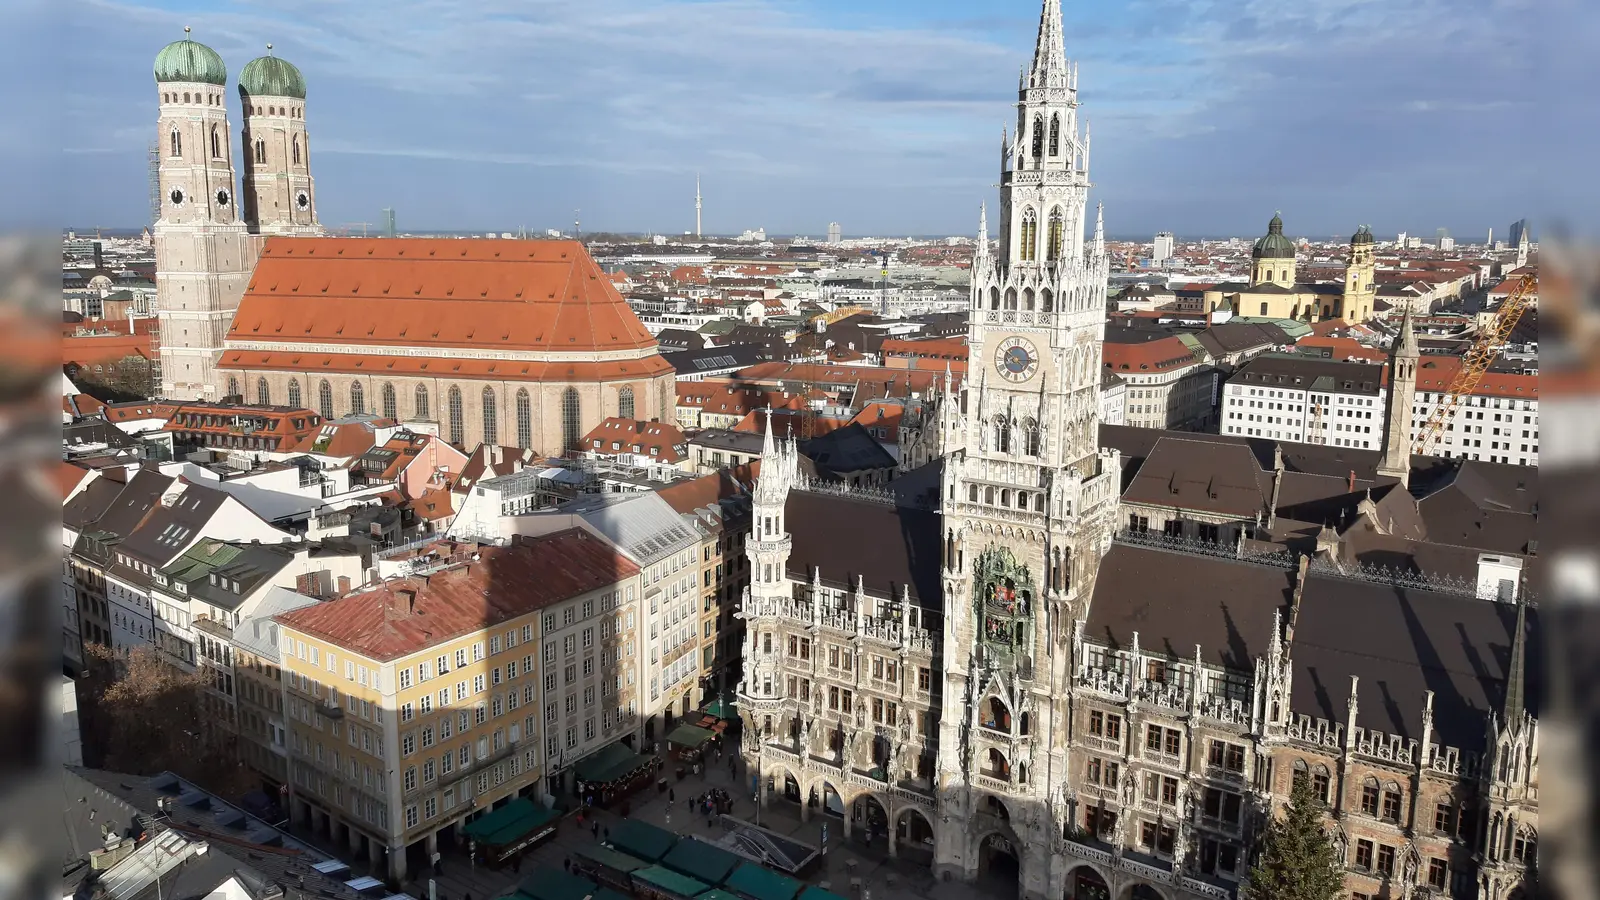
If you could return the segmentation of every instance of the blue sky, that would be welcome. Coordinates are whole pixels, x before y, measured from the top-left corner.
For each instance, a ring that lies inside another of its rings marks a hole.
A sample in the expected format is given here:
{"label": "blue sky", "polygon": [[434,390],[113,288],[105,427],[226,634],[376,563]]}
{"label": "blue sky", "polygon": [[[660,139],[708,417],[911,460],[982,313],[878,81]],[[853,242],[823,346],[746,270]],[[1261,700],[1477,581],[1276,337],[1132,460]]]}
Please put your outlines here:
{"label": "blue sky", "polygon": [[[39,204],[75,226],[143,224],[148,212],[144,154],[157,114],[151,59],[186,26],[225,57],[231,78],[269,42],[306,74],[313,169],[325,225],[378,221],[381,207],[394,206],[402,230],[567,227],[580,207],[585,230],[682,231],[693,227],[694,173],[702,173],[707,231],[823,234],[833,219],[848,233],[969,233],[997,178],[1001,129],[1010,119],[1018,70],[1032,52],[1039,0],[220,0],[72,0],[35,6],[41,40],[24,42],[6,68],[63,72],[61,178],[22,184],[13,209]],[[1323,238],[1369,222],[1380,236],[1446,227],[1465,240],[1546,208],[1540,174],[1588,155],[1541,139],[1538,81],[1571,63],[1529,33],[1537,0],[1135,0],[1065,0],[1066,52],[1080,62],[1082,114],[1094,129],[1092,172],[1111,234],[1255,234],[1281,208],[1291,233]],[[1573,2],[1581,22],[1553,40],[1583,47],[1600,17]],[[1600,208],[1592,177],[1558,197],[1576,209]],[[27,165],[30,148],[0,137],[0,157]],[[1591,144],[1592,131],[1568,122],[1569,137]]]}

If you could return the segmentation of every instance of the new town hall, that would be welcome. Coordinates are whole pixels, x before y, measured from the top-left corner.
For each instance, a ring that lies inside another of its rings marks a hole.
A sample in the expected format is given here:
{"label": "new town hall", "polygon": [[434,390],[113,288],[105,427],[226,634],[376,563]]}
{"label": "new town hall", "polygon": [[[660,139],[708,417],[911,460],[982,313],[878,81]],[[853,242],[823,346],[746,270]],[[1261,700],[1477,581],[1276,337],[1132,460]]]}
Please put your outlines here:
{"label": "new town hall", "polygon": [[1003,153],[997,251],[985,240],[974,264],[967,382],[944,385],[906,432],[926,465],[907,471],[881,494],[846,493],[803,478],[794,447],[768,438],[754,495],[741,708],[746,758],[764,804],[797,803],[803,818],[835,822],[832,843],[864,840],[927,863],[941,879],[1014,882],[1020,898],[1107,900],[1236,897],[1265,824],[1300,778],[1321,794],[1351,897],[1516,897],[1537,847],[1536,605],[1523,586],[1535,565],[1536,471],[1469,461],[1410,458],[1402,444],[1369,451],[1099,425],[1096,401],[1108,268],[1098,216],[1087,246],[1088,142],[1078,122],[1077,71],[1064,55],[1058,0],[1045,0],[1033,62],[1019,85],[1018,120]]}

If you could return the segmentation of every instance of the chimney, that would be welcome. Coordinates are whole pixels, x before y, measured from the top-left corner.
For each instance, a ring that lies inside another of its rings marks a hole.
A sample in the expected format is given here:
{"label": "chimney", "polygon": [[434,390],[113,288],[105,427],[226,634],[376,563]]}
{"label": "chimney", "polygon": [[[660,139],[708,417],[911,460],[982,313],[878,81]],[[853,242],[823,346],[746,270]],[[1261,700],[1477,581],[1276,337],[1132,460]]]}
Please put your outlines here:
{"label": "chimney", "polygon": [[406,615],[411,615],[415,614],[416,597],[416,590],[408,588],[406,589],[401,589],[396,592],[404,606],[404,611]]}
{"label": "chimney", "polygon": [[1354,492],[1356,481],[1356,474],[1353,468],[1348,473],[1347,493],[1352,493]]}

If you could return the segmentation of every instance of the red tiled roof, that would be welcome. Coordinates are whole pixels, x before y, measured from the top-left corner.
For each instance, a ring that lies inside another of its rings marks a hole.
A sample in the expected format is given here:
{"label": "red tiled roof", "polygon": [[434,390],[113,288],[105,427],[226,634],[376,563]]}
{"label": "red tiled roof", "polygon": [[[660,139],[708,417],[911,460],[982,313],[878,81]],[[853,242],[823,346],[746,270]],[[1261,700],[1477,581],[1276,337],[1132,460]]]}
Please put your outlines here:
{"label": "red tiled roof", "polygon": [[[578,528],[543,537],[522,539],[507,547],[476,548],[479,559],[423,576],[393,579],[374,589],[277,616],[283,626],[329,642],[373,660],[386,661],[431,647],[624,580],[637,574],[640,569],[612,547]],[[452,542],[440,542],[448,553],[460,548]],[[407,590],[415,600],[408,605]]]}
{"label": "red tiled roof", "polygon": [[51,475],[63,501],[67,499],[83,480],[90,474],[90,470],[66,461],[60,461]]}
{"label": "red tiled roof", "polygon": [[376,429],[397,425],[396,419],[375,419],[360,421],[325,421],[289,448],[287,452],[324,455],[329,457],[346,458],[358,456],[373,448],[376,444]]}
{"label": "red tiled roof", "polygon": [[466,490],[482,478],[492,478],[515,473],[530,464],[536,457],[531,449],[484,444],[480,444],[473,452],[461,471],[457,484],[457,490]]}
{"label": "red tiled roof", "polygon": [[689,515],[707,507],[714,506],[720,501],[742,493],[740,483],[726,470],[719,471],[697,478],[677,482],[658,491],[658,495],[680,514]]}
{"label": "red tiled roof", "polygon": [[1190,365],[1196,365],[1197,361],[1186,345],[1176,337],[1167,337],[1139,343],[1119,343],[1107,342],[1102,345],[1102,356],[1105,367],[1117,373],[1145,371],[1157,372],[1168,371]]}
{"label": "red tiled roof", "polygon": [[62,396],[63,412],[79,416],[93,416],[102,414],[107,404],[88,394],[79,393],[71,396]]}
{"label": "red tiled roof", "polygon": [[[1472,392],[1473,396],[1503,397],[1539,400],[1540,376],[1489,371],[1485,373],[1476,389]],[[1462,362],[1460,356],[1430,355],[1422,358],[1418,366],[1416,390],[1437,393],[1447,390],[1451,382],[1461,370]]]}
{"label": "red tiled roof", "polygon": [[161,430],[175,433],[180,441],[197,441],[212,445],[283,452],[316,438],[319,425],[323,424],[319,415],[311,410],[289,407],[255,406],[207,403],[200,401],[175,406]]}
{"label": "red tiled roof", "polygon": [[262,352],[225,349],[218,366],[223,369],[272,370],[358,374],[425,375],[437,377],[475,377],[527,381],[587,382],[658,376],[674,372],[672,365],[658,354],[637,359],[602,362],[569,361],[535,362],[483,360],[457,358],[442,350],[436,357],[398,357],[375,355],[327,354],[312,352]]}
{"label": "red tiled roof", "polygon": [[669,463],[677,463],[684,458],[686,439],[682,431],[674,424],[608,417],[583,437],[582,446],[586,451],[600,455],[630,453]]}
{"label": "red tiled roof", "polygon": [[576,353],[625,349],[654,349],[655,343],[608,278],[578,242],[426,239],[268,238],[227,336],[231,340],[291,341],[306,344],[401,345],[439,349],[477,348]]}
{"label": "red tiled roof", "polygon": [[1299,348],[1325,348],[1331,351],[1331,358],[1342,361],[1353,359],[1382,363],[1387,361],[1387,354],[1381,350],[1364,345],[1352,338],[1311,336],[1302,339],[1295,344]]}
{"label": "red tiled roof", "polygon": [[61,339],[61,364],[75,363],[79,366],[117,362],[131,356],[153,359],[156,355],[151,334],[115,334],[84,336],[68,336]]}

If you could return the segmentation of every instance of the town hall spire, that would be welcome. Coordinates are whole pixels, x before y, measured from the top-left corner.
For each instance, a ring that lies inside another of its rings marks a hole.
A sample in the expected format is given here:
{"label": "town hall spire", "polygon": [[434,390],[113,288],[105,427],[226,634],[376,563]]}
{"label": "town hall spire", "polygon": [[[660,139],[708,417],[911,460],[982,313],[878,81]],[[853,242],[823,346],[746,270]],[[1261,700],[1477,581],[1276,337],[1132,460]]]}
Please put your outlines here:
{"label": "town hall spire", "polygon": [[1065,54],[1061,17],[1060,0],[1044,0],[1032,66],[1028,73],[1028,86],[1067,88],[1068,69]]}

